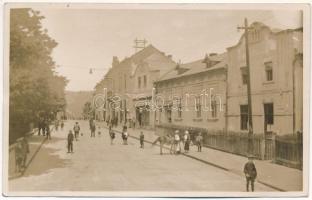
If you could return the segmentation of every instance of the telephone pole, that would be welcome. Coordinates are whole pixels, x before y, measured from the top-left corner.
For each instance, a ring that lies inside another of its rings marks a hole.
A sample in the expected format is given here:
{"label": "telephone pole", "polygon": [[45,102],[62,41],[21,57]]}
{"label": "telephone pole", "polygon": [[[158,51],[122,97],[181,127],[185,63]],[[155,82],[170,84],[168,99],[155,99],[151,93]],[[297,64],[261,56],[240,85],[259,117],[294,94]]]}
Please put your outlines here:
{"label": "telephone pole", "polygon": [[249,52],[248,33],[249,30],[253,28],[252,27],[248,27],[248,23],[247,18],[245,18],[243,27],[237,27],[238,30],[242,29],[246,32],[244,32],[245,41],[246,59],[247,77],[247,89],[248,107],[248,122],[249,126],[248,139],[248,152],[249,154],[253,154],[253,138],[252,140],[253,133],[253,129],[252,110],[252,105],[251,92],[251,88],[250,79],[251,81],[250,72],[250,67]]}
{"label": "telephone pole", "polygon": [[135,45],[134,47],[135,49],[135,53],[139,50],[144,49],[146,44],[147,44],[147,40],[143,39],[144,40],[140,40],[136,38],[134,41]]}

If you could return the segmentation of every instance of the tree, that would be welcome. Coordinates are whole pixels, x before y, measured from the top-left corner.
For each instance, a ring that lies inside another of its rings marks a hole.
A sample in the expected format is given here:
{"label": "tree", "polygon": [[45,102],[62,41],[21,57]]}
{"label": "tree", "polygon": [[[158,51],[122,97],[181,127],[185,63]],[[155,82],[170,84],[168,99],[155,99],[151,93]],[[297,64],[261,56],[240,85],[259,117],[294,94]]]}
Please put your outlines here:
{"label": "tree", "polygon": [[9,62],[10,72],[10,103],[9,107],[10,111],[9,124],[9,128],[10,142],[12,142],[17,138],[29,131],[29,124],[34,123],[36,124],[40,115],[49,116],[53,119],[53,114],[59,110],[63,110],[65,106],[64,92],[67,81],[64,77],[58,75],[55,71],[55,64],[51,56],[52,51],[57,45],[56,41],[49,37],[47,30],[42,28],[41,21],[44,17],[37,11],[22,8],[24,9],[10,9],[10,58]]}
{"label": "tree", "polygon": [[91,102],[90,103],[89,101],[85,103],[84,106],[83,111],[83,115],[84,119],[87,119],[91,117],[92,116],[94,116],[94,112],[92,107]]}

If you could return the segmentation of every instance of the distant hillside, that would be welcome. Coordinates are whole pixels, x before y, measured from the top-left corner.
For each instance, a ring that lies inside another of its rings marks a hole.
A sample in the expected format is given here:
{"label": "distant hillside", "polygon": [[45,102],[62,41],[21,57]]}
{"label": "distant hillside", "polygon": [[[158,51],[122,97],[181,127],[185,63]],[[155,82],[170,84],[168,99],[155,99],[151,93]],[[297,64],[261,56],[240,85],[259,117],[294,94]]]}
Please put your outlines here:
{"label": "distant hillside", "polygon": [[82,114],[84,105],[87,101],[91,101],[92,97],[93,91],[66,91],[65,94],[66,102],[67,104],[66,111],[73,114],[75,118],[76,117],[82,117]]}

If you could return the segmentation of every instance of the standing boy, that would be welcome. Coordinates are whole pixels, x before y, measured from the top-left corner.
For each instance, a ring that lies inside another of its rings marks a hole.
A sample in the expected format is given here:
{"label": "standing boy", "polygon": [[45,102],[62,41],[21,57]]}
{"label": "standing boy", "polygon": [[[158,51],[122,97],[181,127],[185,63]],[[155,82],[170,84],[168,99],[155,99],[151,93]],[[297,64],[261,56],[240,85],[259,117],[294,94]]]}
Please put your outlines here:
{"label": "standing boy", "polygon": [[249,190],[249,182],[251,185],[251,189],[253,193],[254,189],[254,182],[257,176],[257,171],[255,165],[253,161],[253,156],[251,155],[248,156],[248,161],[245,165],[244,168],[244,172],[246,179],[246,187],[247,193]]}
{"label": "standing boy", "polygon": [[76,122],[73,129],[74,131],[74,136],[76,140],[77,141],[78,141],[79,131],[80,131],[80,127],[78,122]]}

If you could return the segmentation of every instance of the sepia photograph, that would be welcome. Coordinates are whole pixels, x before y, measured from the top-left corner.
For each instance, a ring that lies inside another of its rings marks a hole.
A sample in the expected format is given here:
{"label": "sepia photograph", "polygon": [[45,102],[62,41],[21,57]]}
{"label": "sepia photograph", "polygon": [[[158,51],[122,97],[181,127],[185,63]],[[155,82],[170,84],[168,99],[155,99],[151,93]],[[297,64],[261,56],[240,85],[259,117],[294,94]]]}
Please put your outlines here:
{"label": "sepia photograph", "polygon": [[310,4],[200,4],[190,3],[182,4],[34,3],[8,3],[3,6],[4,18],[4,76],[3,153],[3,195],[11,196],[170,197],[301,197],[308,195],[309,164],[310,55],[311,21]]}

